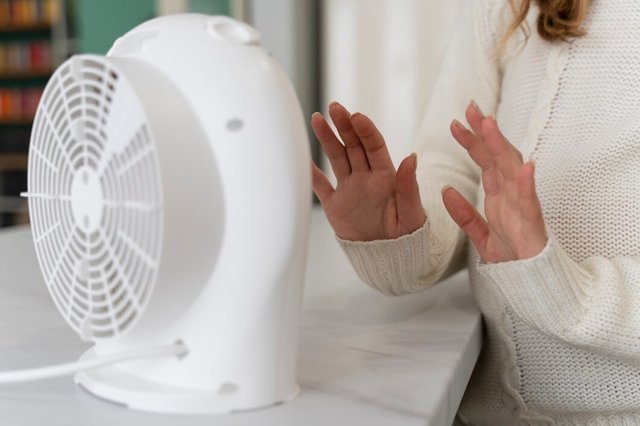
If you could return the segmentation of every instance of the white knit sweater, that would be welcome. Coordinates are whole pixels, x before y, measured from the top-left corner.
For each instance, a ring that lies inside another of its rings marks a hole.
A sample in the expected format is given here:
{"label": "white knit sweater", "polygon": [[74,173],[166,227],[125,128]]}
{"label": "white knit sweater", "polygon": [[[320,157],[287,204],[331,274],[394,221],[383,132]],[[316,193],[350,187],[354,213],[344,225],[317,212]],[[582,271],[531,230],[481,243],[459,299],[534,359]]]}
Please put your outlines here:
{"label": "white knit sweater", "polygon": [[[485,320],[485,345],[458,412],[459,421],[475,425],[560,424],[585,425],[640,425],[640,0],[592,0],[585,28],[589,35],[566,43],[548,43],[535,32],[535,7],[528,18],[532,34],[523,49],[521,34],[516,35],[502,59],[495,60],[494,47],[510,16],[504,0],[466,1],[418,141],[418,177],[428,222],[415,233],[393,240],[340,243],[362,279],[385,294],[404,294],[425,289],[467,265],[472,287]],[[474,98],[486,114],[494,114],[507,137],[529,159],[535,160],[537,189],[550,239],[545,249],[533,259],[483,265],[476,251],[445,211],[439,190],[450,183],[483,211],[483,192],[479,170],[448,133],[452,118],[464,119],[464,107]]]}

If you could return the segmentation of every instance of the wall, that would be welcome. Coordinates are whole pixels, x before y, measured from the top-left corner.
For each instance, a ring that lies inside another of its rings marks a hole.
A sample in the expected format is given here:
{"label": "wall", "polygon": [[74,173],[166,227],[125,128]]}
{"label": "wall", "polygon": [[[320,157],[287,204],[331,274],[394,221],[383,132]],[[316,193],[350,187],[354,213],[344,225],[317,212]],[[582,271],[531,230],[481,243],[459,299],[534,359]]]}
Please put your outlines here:
{"label": "wall", "polygon": [[155,16],[155,0],[73,0],[73,7],[77,36],[77,53],[88,53],[105,54],[117,38],[135,26]]}
{"label": "wall", "polygon": [[412,152],[415,135],[424,114],[439,67],[460,0],[445,1],[434,0],[325,0],[323,18],[323,88],[322,101],[325,107],[330,101],[337,100],[353,111],[361,111],[372,117],[385,136],[395,164]]}

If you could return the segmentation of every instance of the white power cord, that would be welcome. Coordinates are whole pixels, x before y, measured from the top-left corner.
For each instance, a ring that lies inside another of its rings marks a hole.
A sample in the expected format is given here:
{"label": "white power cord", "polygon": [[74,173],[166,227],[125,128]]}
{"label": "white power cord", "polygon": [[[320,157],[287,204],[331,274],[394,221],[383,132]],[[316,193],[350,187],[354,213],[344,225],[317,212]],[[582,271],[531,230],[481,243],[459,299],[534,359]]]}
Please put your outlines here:
{"label": "white power cord", "polygon": [[167,357],[174,356],[180,358],[187,354],[188,350],[182,342],[179,341],[171,345],[155,346],[137,348],[124,352],[107,355],[87,360],[45,367],[30,369],[0,372],[0,384],[25,382],[45,379],[72,374],[82,371],[96,368],[111,364],[147,358]]}

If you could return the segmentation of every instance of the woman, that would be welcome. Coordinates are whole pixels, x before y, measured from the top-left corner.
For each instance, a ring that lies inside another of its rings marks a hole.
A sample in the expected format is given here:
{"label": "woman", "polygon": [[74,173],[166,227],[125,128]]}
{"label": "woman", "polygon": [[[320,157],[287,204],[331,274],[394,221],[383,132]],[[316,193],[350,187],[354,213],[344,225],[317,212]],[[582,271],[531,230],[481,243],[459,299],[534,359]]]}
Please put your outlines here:
{"label": "woman", "polygon": [[[329,113],[344,146],[318,112],[312,118],[312,125],[339,182],[334,189],[320,169],[314,166],[314,189],[344,250],[363,281],[389,296],[421,291],[466,266],[486,327],[484,347],[458,412],[457,422],[473,425],[556,424],[589,425],[640,425],[640,7],[636,0],[487,0],[468,1],[446,58],[418,140],[417,153],[405,158],[395,171],[381,134],[364,114],[351,114],[339,104],[330,104]],[[469,126],[452,119],[464,115]]]}

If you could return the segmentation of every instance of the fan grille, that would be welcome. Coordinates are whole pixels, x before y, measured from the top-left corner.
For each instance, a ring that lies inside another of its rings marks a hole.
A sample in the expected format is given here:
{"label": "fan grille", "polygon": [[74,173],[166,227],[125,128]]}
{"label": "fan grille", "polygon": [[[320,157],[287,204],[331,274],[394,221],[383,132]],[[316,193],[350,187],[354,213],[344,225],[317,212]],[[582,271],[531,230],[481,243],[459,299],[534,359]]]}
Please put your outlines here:
{"label": "fan grille", "polygon": [[37,256],[48,288],[58,308],[70,325],[86,340],[114,338],[132,328],[148,303],[156,279],[161,248],[163,221],[162,192],[156,148],[140,102],[127,80],[106,58],[90,55],[79,55],[68,60],[54,73],[43,94],[33,126],[28,165],[28,193],[33,235]]}

